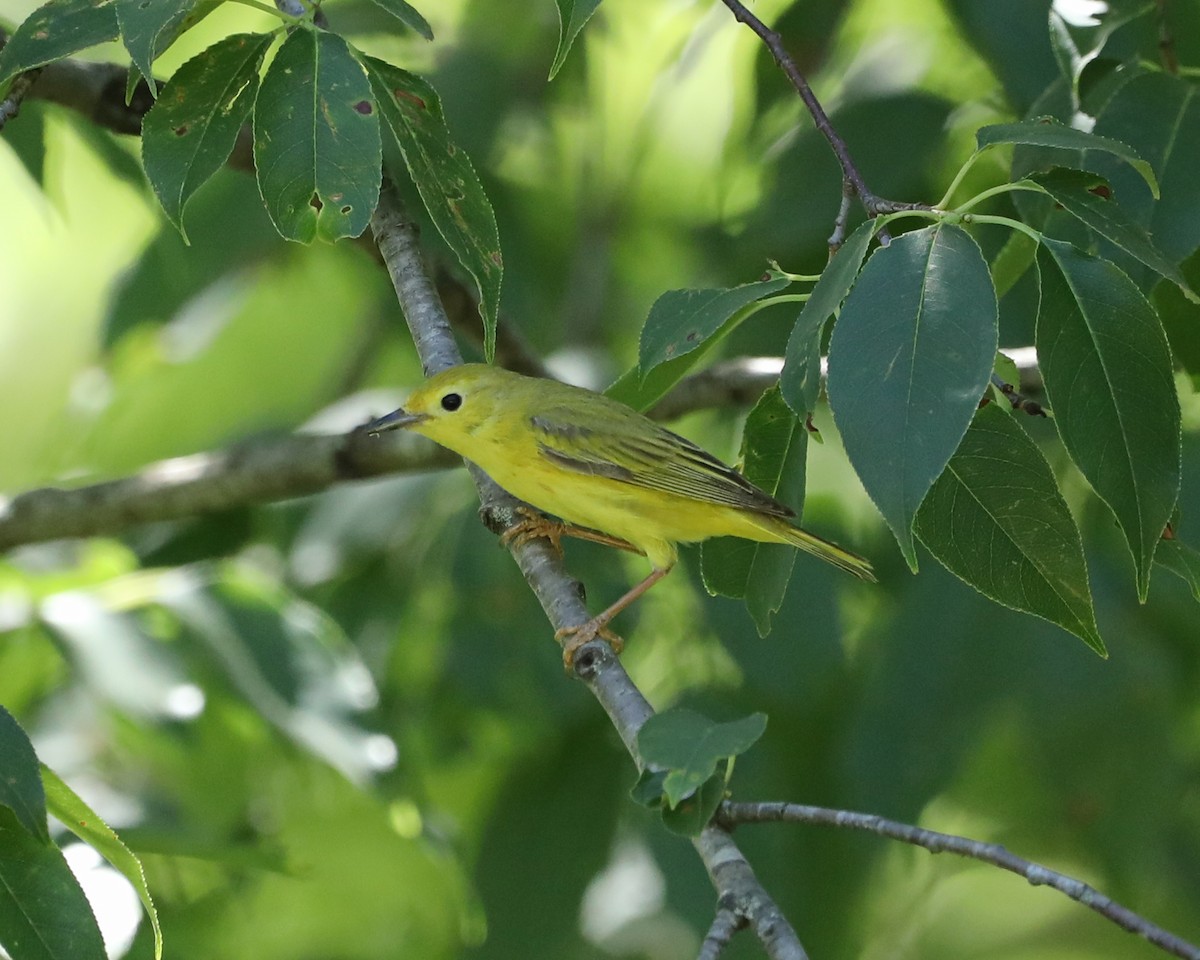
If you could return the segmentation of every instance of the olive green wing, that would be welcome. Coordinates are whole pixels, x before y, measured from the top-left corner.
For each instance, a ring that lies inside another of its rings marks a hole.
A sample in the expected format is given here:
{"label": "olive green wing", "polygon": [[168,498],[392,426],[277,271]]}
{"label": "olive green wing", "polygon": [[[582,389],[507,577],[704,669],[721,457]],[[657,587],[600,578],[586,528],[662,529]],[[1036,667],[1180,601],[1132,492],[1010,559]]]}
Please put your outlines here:
{"label": "olive green wing", "polygon": [[588,409],[550,408],[529,418],[536,437],[539,455],[565,469],[611,479],[696,500],[725,505],[786,518],[794,516],[794,511],[749,482],[745,477],[698,446],[624,406],[599,398]]}

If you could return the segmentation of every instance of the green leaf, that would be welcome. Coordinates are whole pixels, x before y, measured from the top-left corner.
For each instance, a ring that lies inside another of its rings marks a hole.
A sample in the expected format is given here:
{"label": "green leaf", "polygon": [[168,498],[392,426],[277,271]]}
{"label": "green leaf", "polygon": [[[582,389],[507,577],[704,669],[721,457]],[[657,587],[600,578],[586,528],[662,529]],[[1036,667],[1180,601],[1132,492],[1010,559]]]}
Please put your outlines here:
{"label": "green leaf", "polygon": [[1079,533],[1048,462],[1022,428],[993,404],[980,408],[954,456],[929,492],[918,513],[915,531],[927,549],[949,570],[984,595],[1002,605],[1046,619],[1075,634],[1102,656],[1106,652],[1097,628]]}
{"label": "green leaf", "polygon": [[987,265],[974,241],[958,227],[941,224],[900,236],[871,256],[845,303],[830,343],[827,389],[834,417],[850,460],[892,530],[911,569],[918,569],[911,527],[918,507],[958,446],[989,383],[997,346],[997,305]]}
{"label": "green leaf", "polygon": [[991,270],[997,298],[1002,298],[1023,275],[1035,259],[1038,247],[1037,241],[1021,230],[1011,230],[1004,245],[994,258],[991,265]]}
{"label": "green leaf", "polygon": [[599,6],[601,0],[556,0],[560,26],[560,36],[558,48],[548,78],[553,79],[563,64],[576,37]]}
{"label": "green leaf", "polygon": [[131,883],[137,892],[152,926],[155,943],[155,960],[160,960],[162,953],[162,935],[156,909],[152,900],[141,863],[109,826],[49,767],[41,765],[41,777],[50,811],[68,829],[98,852]]}
{"label": "green leaf", "polygon": [[410,175],[435,226],[477,285],[484,324],[485,360],[493,360],[503,264],[494,212],[468,156],[451,139],[439,98],[434,88],[419,76],[369,56],[364,60],[373,90],[402,153]]}
{"label": "green leaf", "polygon": [[[1084,132],[1064,125],[1049,116],[1037,119],[1005,124],[986,126],[977,131],[977,149],[981,151],[997,144],[1004,143],[1060,149],[1076,152],[1095,150],[1118,157],[1138,171],[1157,197],[1158,183],[1152,166],[1127,144],[1111,138]],[[1067,165],[1080,166],[1076,163]]]}
{"label": "green leaf", "polygon": [[639,804],[652,809],[660,809],[663,805],[664,793],[663,788],[668,770],[646,768],[641,771],[638,779],[630,791],[630,798]]}
{"label": "green leaf", "polygon": [[46,817],[46,800],[38,770],[38,761],[34,750],[27,736],[15,719],[4,707],[0,705],[0,805],[11,810],[20,824],[34,838],[44,843],[50,840]]}
{"label": "green leaf", "polygon": [[1098,495],[1114,512],[1134,557],[1139,599],[1146,596],[1154,552],[1174,508],[1180,484],[1181,419],[1167,339],[1153,309],[1129,278],[1108,261],[1086,255],[1069,244],[1046,238],[1039,256],[1042,291],[1036,334],[1039,363],[1058,431],[1069,454]]}
{"label": "green leaf", "polygon": [[718,764],[718,771],[702,784],[699,789],[673,807],[666,806],[662,807],[661,814],[664,825],[672,832],[682,836],[690,837],[697,836],[709,822],[725,797],[727,785],[725,763]]}
{"label": "green leaf", "polygon": [[672,808],[697,791],[714,773],[719,761],[746,752],[765,732],[767,719],[765,714],[756,713],[736,721],[716,723],[693,711],[681,708],[675,708],[650,717],[638,733],[638,753],[647,765],[667,768],[669,772],[663,782],[663,793]]}
{"label": "green leaf", "polygon": [[[772,614],[779,609],[789,582],[796,553],[795,548],[782,544],[761,544],[735,538],[719,538],[706,541],[701,548],[702,572],[706,589],[712,594],[744,599],[760,635],[765,637],[770,631]],[[753,483],[798,511],[804,500],[807,430],[783,400],[779,386],[765,392],[746,419],[741,454],[742,472]]]}
{"label": "green leaf", "polygon": [[17,29],[0,52],[0,85],[22,71],[46,64],[100,43],[115,39],[119,33],[114,0],[51,0],[31,14]]}
{"label": "green leaf", "polygon": [[1164,538],[1155,553],[1155,562],[1184,580],[1196,600],[1200,602],[1200,552],[1177,538]]}
{"label": "green leaf", "polygon": [[790,285],[791,281],[786,277],[774,274],[771,278],[726,289],[674,290],[662,294],[654,303],[642,329],[639,348],[639,366],[643,376],[664,362],[694,351],[720,330],[728,320],[740,310]]}
{"label": "green leaf", "polygon": [[1027,179],[1037,184],[1063,208],[1100,235],[1104,237],[1159,274],[1178,285],[1188,299],[1200,303],[1200,297],[1191,289],[1179,268],[1157,249],[1144,229],[1133,220],[1120,205],[1104,194],[1110,192],[1107,182],[1099,176],[1073,170],[1057,169],[1047,173],[1030,175]]}
{"label": "green leaf", "polygon": [[251,111],[258,88],[258,70],[271,39],[271,35],[238,34],[224,38],[180,67],[163,88],[163,92],[143,121],[143,162],[148,178],[169,219],[183,233],[182,217],[185,207],[195,192],[225,164]]}
{"label": "green leaf", "polygon": [[51,842],[38,840],[21,825],[11,809],[0,806],[0,944],[14,960],[107,960],[100,932],[90,906],[61,851]]}
{"label": "green leaf", "polygon": [[1149,161],[1161,182],[1161,196],[1157,202],[1125,170],[1117,169],[1110,175],[1123,204],[1137,221],[1147,227],[1157,247],[1173,262],[1182,261],[1200,246],[1200,179],[1195,172],[1200,169],[1200,91],[1196,84],[1161,72],[1151,72],[1130,80],[1114,94],[1097,118],[1095,131],[1127,142]]}
{"label": "green leaf", "polygon": [[377,109],[366,74],[341,36],[327,32],[297,28],[280,47],[262,82],[254,112],[254,154],[260,190],[275,227],[285,238],[308,243],[318,238],[328,241],[363,233],[377,204],[381,177],[381,141]]}
{"label": "green leaf", "polygon": [[803,308],[789,338],[780,382],[785,401],[798,415],[805,416],[815,408],[820,387],[819,353],[821,332],[828,318],[836,313],[856,280],[877,225],[876,220],[867,220],[854,231],[825,268]]}
{"label": "green leaf", "polygon": [[398,19],[411,29],[430,42],[434,39],[432,28],[420,12],[404,0],[373,0],[376,4]]}
{"label": "green leaf", "polygon": [[165,45],[160,41],[173,38],[175,29],[183,23],[197,0],[116,0],[116,14],[122,40],[134,64],[146,80],[152,95],[157,97],[157,87],[153,75],[153,60]]}

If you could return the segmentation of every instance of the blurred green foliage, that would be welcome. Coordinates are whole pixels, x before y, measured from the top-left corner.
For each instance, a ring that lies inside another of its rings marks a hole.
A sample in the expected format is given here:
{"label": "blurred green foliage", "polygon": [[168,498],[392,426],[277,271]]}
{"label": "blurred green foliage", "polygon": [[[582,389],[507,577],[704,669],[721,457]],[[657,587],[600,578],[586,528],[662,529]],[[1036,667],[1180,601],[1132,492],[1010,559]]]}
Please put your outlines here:
{"label": "blurred green foliage", "polygon": [[[173,958],[691,957],[712,916],[713,891],[690,847],[627,797],[636,774],[602,713],[581,685],[564,680],[549,628],[511,561],[477,521],[471,484],[458,472],[343,486],[320,496],[130,531],[120,538],[23,548],[0,562],[0,699],[30,734],[38,751],[143,857]],[[736,795],[862,809],[1002,844],[1074,874],[1195,942],[1200,891],[1200,641],[1195,605],[1183,583],[1160,575],[1139,607],[1119,530],[1068,464],[1050,426],[1026,423],[1059,474],[1081,528],[1108,662],[1052,625],[997,608],[929,561],[914,578],[853,476],[822,408],[823,445],[810,444],[806,521],[874,558],[882,586],[869,588],[801,557],[771,638],[759,639],[741,604],[703,594],[697,552],[621,621],[627,667],[658,708],[680,701],[723,721],[761,710],[771,717],[765,737],[736,764]],[[500,320],[559,368],[602,387],[635,362],[642,319],[665,289],[730,287],[759,278],[769,257],[792,271],[819,272],[841,193],[836,163],[765,52],[719,3],[607,0],[581,34],[553,84],[545,82],[558,42],[555,5],[482,0],[420,5],[436,36],[430,45],[366,0],[330,0],[323,6],[364,49],[429,76],[495,207],[506,266]],[[389,408],[421,374],[385,276],[358,245],[296,247],[274,236],[249,177],[223,170],[188,207],[189,247],[157,208],[128,141],[95,131],[80,117],[30,100],[0,138],[0,491],[118,476],[156,460],[300,426],[340,400],[321,422],[338,430]],[[1024,117],[1057,76],[1044,0],[983,4],[950,0],[760,0],[756,14],[778,25],[877,193],[933,202],[972,147],[977,126]],[[1149,958],[1157,952],[1075,904],[994,869],[817,828],[754,826],[737,837],[814,957]],[[645,572],[638,559],[570,542],[567,557],[597,607]],[[160,77],[230,30],[262,29],[262,14],[227,3],[158,61]],[[723,352],[782,355],[792,318],[768,310],[733,333]],[[1200,497],[1200,411],[1184,379],[1184,530]],[[678,428],[726,457],[736,449],[737,410],[693,415]],[[1196,376],[1196,309],[1163,284],[1173,349]],[[1001,302],[1001,346],[1031,343],[1032,312],[1019,282]],[[1168,3],[1181,60],[1200,64],[1195,3]],[[989,155],[970,174],[975,190],[1006,177],[1002,157]],[[1145,22],[1122,28],[1114,49],[1144,49]],[[0,20],[19,22],[35,4],[2,0]],[[152,956],[144,922],[127,956]],[[744,934],[724,956],[761,955]],[[450,263],[431,225],[423,233],[434,255]],[[978,232],[989,259],[1005,237]]]}

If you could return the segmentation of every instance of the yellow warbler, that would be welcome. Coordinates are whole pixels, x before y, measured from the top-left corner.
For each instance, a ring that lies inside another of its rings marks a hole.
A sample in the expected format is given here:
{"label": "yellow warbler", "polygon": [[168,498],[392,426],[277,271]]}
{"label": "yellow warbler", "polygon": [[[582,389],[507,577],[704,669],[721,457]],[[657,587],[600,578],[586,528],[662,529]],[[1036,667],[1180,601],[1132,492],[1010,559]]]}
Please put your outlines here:
{"label": "yellow warbler", "polygon": [[734,536],[756,541],[790,544],[863,579],[875,580],[869,562],[788,522],[795,513],[709,453],[623,404],[591,391],[548,380],[526,377],[489,365],[465,364],[432,376],[410,396],[405,406],[367,425],[371,433],[407,427],[473,461],[507,492],[573,525],[569,527],[533,517],[505,534],[518,537],[575,535],[644,553],[653,567],[651,574],[589,623],[558,632],[571,637],[563,652],[568,666],[579,646],[606,632],[607,622],[669,572],[677,560],[677,543],[699,541],[716,536]]}

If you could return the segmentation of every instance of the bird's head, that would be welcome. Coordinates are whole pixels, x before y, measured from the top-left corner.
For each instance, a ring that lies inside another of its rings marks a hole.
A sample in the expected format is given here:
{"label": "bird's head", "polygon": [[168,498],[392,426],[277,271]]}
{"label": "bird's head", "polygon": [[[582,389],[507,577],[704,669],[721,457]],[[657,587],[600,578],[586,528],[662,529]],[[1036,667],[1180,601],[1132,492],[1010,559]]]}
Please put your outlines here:
{"label": "bird's head", "polygon": [[499,368],[483,364],[464,364],[441,372],[428,379],[410,395],[404,406],[367,424],[365,428],[371,434],[402,428],[413,430],[457,452],[462,452],[463,441],[493,419],[503,408],[509,395],[519,392],[520,382],[525,379]]}

